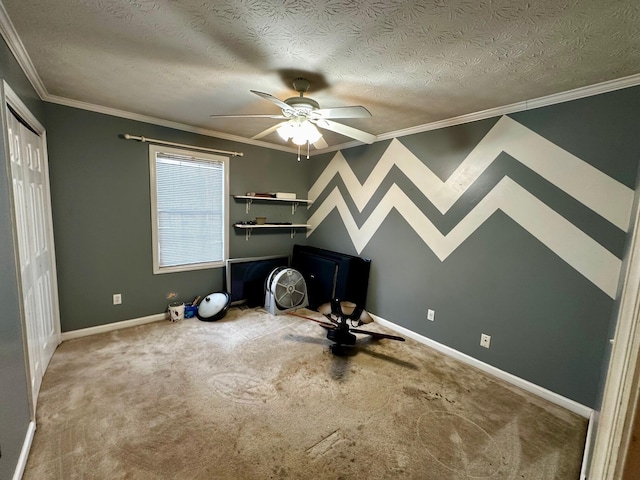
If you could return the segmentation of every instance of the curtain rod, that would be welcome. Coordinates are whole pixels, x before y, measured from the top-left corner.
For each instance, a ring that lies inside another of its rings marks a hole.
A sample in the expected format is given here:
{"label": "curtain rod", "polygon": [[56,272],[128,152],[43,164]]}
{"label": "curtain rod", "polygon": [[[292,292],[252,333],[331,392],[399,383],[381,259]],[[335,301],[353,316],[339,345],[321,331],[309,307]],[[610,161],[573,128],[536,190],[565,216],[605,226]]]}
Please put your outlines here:
{"label": "curtain rod", "polygon": [[210,152],[223,154],[233,156],[244,156],[243,152],[238,152],[221,150],[178,143],[149,138],[142,136],[137,136],[128,134],[124,134],[124,138],[128,140],[133,140],[161,145],[178,147],[197,150]]}

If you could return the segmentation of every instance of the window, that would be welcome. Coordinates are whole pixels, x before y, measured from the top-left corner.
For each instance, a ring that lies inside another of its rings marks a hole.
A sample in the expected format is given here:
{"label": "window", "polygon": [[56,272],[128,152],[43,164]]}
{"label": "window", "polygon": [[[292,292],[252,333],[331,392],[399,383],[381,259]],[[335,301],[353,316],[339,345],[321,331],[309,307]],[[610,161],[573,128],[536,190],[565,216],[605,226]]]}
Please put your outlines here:
{"label": "window", "polygon": [[165,273],[223,266],[227,256],[228,220],[227,195],[228,181],[228,158],[199,152],[149,145],[150,169],[153,255],[153,273]]}

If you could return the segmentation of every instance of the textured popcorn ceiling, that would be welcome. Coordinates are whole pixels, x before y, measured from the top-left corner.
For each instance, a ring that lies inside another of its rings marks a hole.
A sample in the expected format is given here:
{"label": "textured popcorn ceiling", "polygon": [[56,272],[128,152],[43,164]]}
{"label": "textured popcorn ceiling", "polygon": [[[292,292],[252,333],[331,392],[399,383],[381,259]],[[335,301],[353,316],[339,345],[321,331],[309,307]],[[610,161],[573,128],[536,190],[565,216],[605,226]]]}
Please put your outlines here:
{"label": "textured popcorn ceiling", "polygon": [[[339,121],[377,135],[640,73],[640,3],[636,0],[447,0],[416,1],[368,0],[179,0],[1,0],[49,94],[249,138],[278,121],[271,119],[210,119],[209,114],[281,113],[277,106],[248,92],[252,89],[267,92],[283,99],[295,95],[290,80],[302,75],[313,82],[308,95],[325,107],[361,104],[370,110],[374,118]],[[351,141],[346,137],[325,131],[325,139],[332,145]],[[262,140],[282,143],[275,133]]]}

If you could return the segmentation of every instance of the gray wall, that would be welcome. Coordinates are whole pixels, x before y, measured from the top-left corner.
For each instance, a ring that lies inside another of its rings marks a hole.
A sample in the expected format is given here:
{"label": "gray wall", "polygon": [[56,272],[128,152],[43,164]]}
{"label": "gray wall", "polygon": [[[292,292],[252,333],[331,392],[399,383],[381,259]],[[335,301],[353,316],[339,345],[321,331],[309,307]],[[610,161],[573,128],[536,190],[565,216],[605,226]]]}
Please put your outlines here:
{"label": "gray wall", "polygon": [[[373,260],[368,308],[374,313],[460,351],[589,406],[595,405],[615,301],[503,212],[498,210],[445,259],[441,261],[396,210],[392,210],[361,251],[355,248],[340,216],[334,211],[321,222],[306,241],[303,234],[290,240],[288,231],[271,232],[255,231],[247,243],[243,232],[230,231],[230,257],[290,253],[293,243],[305,243],[368,257]],[[148,156],[148,146],[120,138],[127,133],[246,153],[244,157],[231,158],[230,193],[253,191],[294,191],[302,198],[336,154],[316,155],[311,161],[298,163],[295,155],[41,102],[3,42],[0,46],[0,74],[47,128],[62,327],[63,332],[161,313],[166,307],[168,293],[175,292],[182,301],[222,288],[223,269],[160,275],[152,275]],[[416,188],[412,178],[393,167],[361,213],[356,208],[342,180],[336,177],[328,184],[309,211],[302,207],[292,218],[289,207],[255,203],[247,216],[244,203],[231,200],[230,222],[266,215],[270,221],[303,222],[317,210],[334,186],[338,188],[359,227],[364,224],[394,182],[443,235],[452,231],[496,185],[506,175],[618,258],[623,256],[627,234],[506,153],[502,153],[451,209],[442,215]],[[513,119],[630,188],[635,188],[640,146],[637,130],[640,112],[640,91],[638,87],[509,116]],[[12,477],[29,419],[13,238],[11,232],[9,184],[4,153],[0,153],[0,301],[3,306],[0,329],[0,478]],[[444,181],[497,122],[497,118],[397,139]],[[341,152],[362,184],[392,142],[386,141]],[[491,350],[479,347],[480,332],[492,335]],[[111,306],[112,293],[122,293],[124,303],[119,306]],[[426,308],[436,309],[436,322],[425,320]]]}
{"label": "gray wall", "polygon": [[[364,247],[357,248],[336,208],[322,220],[308,238],[309,244],[372,258],[368,306],[373,313],[418,333],[590,407],[595,407],[615,300],[565,260],[538,237],[499,208],[443,260],[437,257],[429,244],[416,233],[429,221],[444,235],[449,234],[489,196],[504,177],[508,177],[542,205],[560,215],[562,223],[578,230],[614,258],[621,259],[628,236],[624,231],[567,193],[567,185],[557,185],[510,155],[502,151],[446,213],[441,213],[416,186],[418,178],[393,165],[360,213],[342,175],[335,175],[321,190],[310,211],[310,223],[317,224],[314,215],[336,187],[359,228],[366,224],[394,183],[418,209],[421,217],[410,224],[393,208]],[[640,138],[636,127],[640,124],[640,87],[632,88],[508,116],[530,131],[578,157],[581,162],[591,165],[633,194],[640,155]],[[360,184],[364,184],[391,144],[399,141],[410,154],[395,155],[394,162],[401,162],[400,156],[414,156],[445,182],[467,156],[496,125],[500,118],[492,119],[426,132],[341,152]],[[310,167],[312,187],[336,154],[326,154],[315,158]],[[575,242],[573,237],[564,238],[550,225],[543,233],[562,243]],[[490,350],[479,346],[481,332],[492,336]],[[586,181],[577,170],[568,187],[581,185]],[[436,311],[435,322],[425,320],[428,307]],[[525,140],[508,138],[517,143]]]}
{"label": "gray wall", "polygon": [[[122,139],[125,133],[198,146],[244,152],[244,157],[230,157],[230,194],[244,194],[249,191],[288,191],[304,198],[309,185],[304,163],[298,162],[295,154],[241,144],[63,106],[46,104],[49,157],[62,332],[162,313],[167,307],[169,294],[176,293],[179,301],[190,301],[196,296],[223,289],[224,268],[156,275],[152,274],[152,255],[148,144]],[[231,228],[229,254],[232,258],[290,253],[294,242],[305,243],[304,231],[291,240],[289,230],[254,230],[250,240],[246,242],[244,232]],[[247,215],[244,202],[230,199],[230,223],[266,215],[268,221],[306,223],[307,208],[299,208],[292,217],[290,205],[255,202]],[[123,305],[112,306],[113,293],[122,293]],[[184,185],[185,196],[189,194],[189,185]]]}
{"label": "gray wall", "polygon": [[[0,478],[12,478],[26,434],[30,417],[20,315],[20,304],[14,240],[12,233],[10,181],[8,174],[8,160],[5,155],[6,145],[4,122],[3,117],[0,138],[0,303],[2,310],[0,319]],[[43,124],[42,104],[3,40],[0,40],[0,77],[5,80],[38,119]]]}

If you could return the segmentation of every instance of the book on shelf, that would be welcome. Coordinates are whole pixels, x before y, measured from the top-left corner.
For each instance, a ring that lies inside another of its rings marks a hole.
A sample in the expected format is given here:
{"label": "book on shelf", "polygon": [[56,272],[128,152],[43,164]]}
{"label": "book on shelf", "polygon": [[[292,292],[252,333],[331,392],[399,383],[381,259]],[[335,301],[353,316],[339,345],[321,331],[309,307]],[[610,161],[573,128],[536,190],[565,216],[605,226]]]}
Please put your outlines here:
{"label": "book on shelf", "polygon": [[276,194],[272,193],[252,192],[247,192],[246,196],[258,197],[265,198],[276,198]]}

